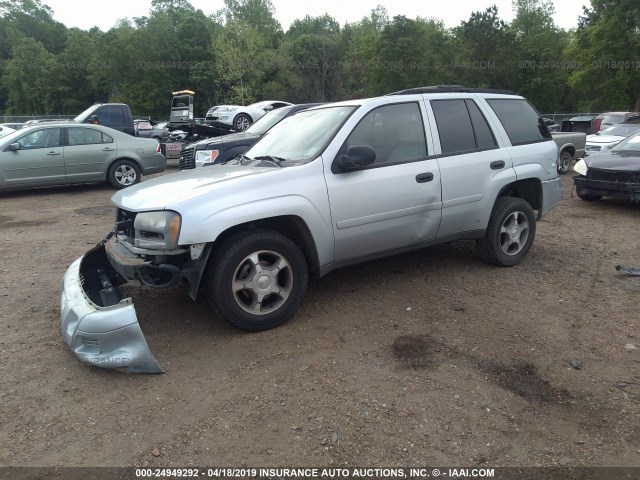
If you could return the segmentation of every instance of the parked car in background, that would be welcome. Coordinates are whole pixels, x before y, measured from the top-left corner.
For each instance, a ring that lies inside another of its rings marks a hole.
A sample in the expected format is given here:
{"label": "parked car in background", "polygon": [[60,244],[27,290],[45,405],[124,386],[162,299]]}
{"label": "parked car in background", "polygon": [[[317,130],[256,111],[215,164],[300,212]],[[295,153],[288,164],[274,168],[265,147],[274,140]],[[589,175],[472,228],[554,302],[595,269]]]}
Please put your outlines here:
{"label": "parked car in background", "polygon": [[14,130],[18,130],[24,127],[25,125],[24,123],[16,122],[12,123],[4,123],[0,124],[0,127],[6,127],[10,128]]}
{"label": "parked car in background", "polygon": [[577,132],[553,132],[552,136],[558,147],[559,154],[557,167],[558,173],[565,174],[571,169],[572,161],[575,159],[581,158],[585,155],[586,135],[585,133]]}
{"label": "parked car in background", "polygon": [[0,189],[8,189],[50,185],[107,181],[114,187],[119,189],[138,183],[143,175],[162,172],[166,167],[166,158],[160,153],[160,144],[154,139],[137,138],[111,128],[95,125],[46,122],[22,129],[0,138]]}
{"label": "parked car in background", "polygon": [[181,151],[179,165],[181,170],[192,169],[197,167],[223,163],[245,152],[275,125],[284,119],[299,112],[318,105],[318,103],[312,104],[303,104],[287,106],[269,112],[264,116],[244,131],[230,134],[220,137],[202,140],[188,145]]}
{"label": "parked car in background", "polygon": [[607,147],[614,145],[630,135],[640,131],[640,123],[623,123],[608,127],[593,135],[588,135],[586,139],[586,148],[585,155],[589,155],[600,152]]}
{"label": "parked car in background", "polygon": [[637,112],[608,112],[597,115],[592,121],[591,128],[591,134],[596,134],[602,130],[613,125],[625,122],[631,119],[640,119],[640,114]]}
{"label": "parked car in background", "polygon": [[592,133],[592,122],[596,115],[582,115],[563,120],[562,119],[561,126],[561,132],[582,132],[588,135]]}
{"label": "parked car in background", "polygon": [[621,141],[610,149],[606,149],[600,153],[585,159],[585,165],[576,165],[575,169],[581,174],[573,178],[577,194],[581,199],[589,201],[599,200],[604,196],[626,199],[636,203],[640,203],[640,131]]}
{"label": "parked car in background", "polygon": [[0,137],[6,136],[7,135],[16,131],[16,129],[4,125],[0,125]]}
{"label": "parked car in background", "polygon": [[151,120],[134,120],[134,125],[135,131],[137,136],[145,138],[151,138],[155,139],[159,142],[166,142],[169,137],[169,131],[167,127],[161,127],[155,122]]}
{"label": "parked car in background", "polygon": [[247,106],[227,105],[214,106],[209,109],[206,114],[206,121],[213,124],[220,124],[238,131],[244,131],[253,123],[270,111],[287,106],[293,105],[287,102],[270,100],[268,101],[263,101],[251,104]]}

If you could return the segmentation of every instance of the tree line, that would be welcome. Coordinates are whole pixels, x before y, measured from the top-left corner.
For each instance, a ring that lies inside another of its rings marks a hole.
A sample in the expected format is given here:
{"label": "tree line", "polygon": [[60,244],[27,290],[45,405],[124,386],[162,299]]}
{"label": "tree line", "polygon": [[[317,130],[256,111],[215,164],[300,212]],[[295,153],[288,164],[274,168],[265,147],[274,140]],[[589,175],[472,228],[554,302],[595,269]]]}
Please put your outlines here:
{"label": "tree line", "polygon": [[640,109],[640,8],[635,0],[591,0],[575,29],[565,30],[555,25],[551,0],[513,0],[514,19],[509,23],[502,20],[495,6],[473,13],[455,28],[447,28],[435,18],[390,17],[380,5],[359,21],[342,26],[330,15],[295,20],[285,32],[278,22],[270,0],[224,0],[225,8],[208,15],[184,0],[153,0],[148,16],[120,21],[108,31],[69,28],[53,19],[53,11],[39,0],[0,0],[0,115],[75,114],[96,102],[126,102],[135,114],[166,119],[172,90],[193,89],[196,93],[196,115],[202,115],[213,104],[246,104],[263,99],[279,99],[296,103],[333,101],[374,96],[416,86],[447,84],[512,90],[527,97],[541,112],[596,111]]}

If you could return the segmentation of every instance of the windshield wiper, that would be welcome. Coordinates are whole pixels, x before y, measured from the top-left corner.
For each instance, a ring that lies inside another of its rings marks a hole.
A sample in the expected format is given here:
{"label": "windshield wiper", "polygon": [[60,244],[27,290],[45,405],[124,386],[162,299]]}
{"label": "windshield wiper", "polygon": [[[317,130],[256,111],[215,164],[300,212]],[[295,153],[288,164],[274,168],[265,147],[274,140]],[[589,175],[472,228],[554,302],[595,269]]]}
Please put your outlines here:
{"label": "windshield wiper", "polygon": [[260,156],[254,157],[254,160],[268,161],[276,165],[281,168],[284,167],[283,162],[286,162],[286,160],[280,157],[277,157],[269,155],[264,155],[266,156]]}
{"label": "windshield wiper", "polygon": [[[220,165],[234,164],[241,165],[242,165],[250,162],[254,160],[243,154],[241,154],[226,161],[221,163]],[[231,162],[235,162],[236,163],[231,163]]]}

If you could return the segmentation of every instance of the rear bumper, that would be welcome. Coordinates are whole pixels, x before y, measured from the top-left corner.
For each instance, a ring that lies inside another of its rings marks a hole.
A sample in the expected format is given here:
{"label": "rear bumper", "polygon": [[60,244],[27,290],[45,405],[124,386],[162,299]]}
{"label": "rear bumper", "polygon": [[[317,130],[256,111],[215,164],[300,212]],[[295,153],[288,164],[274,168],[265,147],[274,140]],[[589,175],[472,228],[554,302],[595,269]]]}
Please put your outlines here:
{"label": "rear bumper", "polygon": [[538,220],[542,219],[551,209],[560,203],[563,193],[563,189],[561,179],[558,177],[554,179],[541,182],[542,186],[542,204],[538,214]]}
{"label": "rear bumper", "polygon": [[142,167],[142,171],[143,175],[148,175],[163,172],[166,168],[167,164],[167,160],[165,156],[161,153],[156,153],[152,158],[148,159],[143,163]]}
{"label": "rear bumper", "polygon": [[124,281],[110,266],[105,253],[104,246],[100,245],[72,263],[64,275],[61,288],[61,331],[63,340],[81,362],[102,368],[117,369],[134,373],[160,373],[164,372],[151,353],[139,325],[132,300],[123,296],[119,288]]}

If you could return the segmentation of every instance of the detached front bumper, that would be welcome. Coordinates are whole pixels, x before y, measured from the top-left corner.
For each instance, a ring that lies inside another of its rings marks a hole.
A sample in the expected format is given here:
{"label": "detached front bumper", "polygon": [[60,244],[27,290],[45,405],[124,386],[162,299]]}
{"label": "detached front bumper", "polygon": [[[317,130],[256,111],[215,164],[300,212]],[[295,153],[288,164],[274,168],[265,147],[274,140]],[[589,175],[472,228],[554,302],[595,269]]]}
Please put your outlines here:
{"label": "detached front bumper", "polygon": [[61,290],[61,329],[63,340],[83,363],[103,368],[116,369],[134,373],[160,373],[164,372],[151,353],[139,325],[134,306],[130,298],[124,298],[119,287],[126,282],[110,265],[103,245],[99,245],[71,264],[63,278]]}

